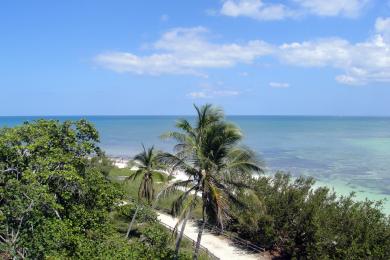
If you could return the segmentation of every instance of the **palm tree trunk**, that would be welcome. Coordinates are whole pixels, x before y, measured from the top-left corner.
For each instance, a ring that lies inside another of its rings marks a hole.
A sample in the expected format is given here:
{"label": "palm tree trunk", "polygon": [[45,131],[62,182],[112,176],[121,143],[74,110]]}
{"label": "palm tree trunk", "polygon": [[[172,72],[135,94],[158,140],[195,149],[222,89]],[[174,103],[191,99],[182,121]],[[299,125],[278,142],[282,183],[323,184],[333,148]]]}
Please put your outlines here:
{"label": "palm tree trunk", "polygon": [[203,222],[200,229],[198,233],[196,245],[194,254],[193,259],[196,260],[198,259],[199,252],[201,240],[204,229],[207,221],[207,217],[205,211],[205,209],[203,209],[203,219],[202,217]]}
{"label": "palm tree trunk", "polygon": [[137,204],[136,210],[129,225],[126,235],[126,238],[128,238],[131,230],[136,218],[136,216],[138,212],[140,206],[138,205]]}
{"label": "palm tree trunk", "polygon": [[183,237],[186,224],[188,219],[190,215],[191,210],[189,210],[186,215],[182,223],[181,229],[176,241],[175,250],[175,260],[177,260],[179,255],[179,251],[181,243]]}

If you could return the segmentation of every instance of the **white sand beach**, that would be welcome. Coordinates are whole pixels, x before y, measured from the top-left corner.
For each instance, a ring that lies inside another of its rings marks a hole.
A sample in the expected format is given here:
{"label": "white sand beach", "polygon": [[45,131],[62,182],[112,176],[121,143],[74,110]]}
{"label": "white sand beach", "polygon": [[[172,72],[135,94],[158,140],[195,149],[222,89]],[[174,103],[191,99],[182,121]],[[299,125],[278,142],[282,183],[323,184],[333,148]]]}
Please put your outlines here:
{"label": "white sand beach", "polygon": [[[230,259],[239,260],[271,259],[269,256],[250,252],[241,249],[235,245],[228,239],[222,236],[218,236],[209,232],[210,231],[205,230],[202,236],[201,245],[209,250],[213,254],[217,257],[221,259],[232,260]],[[189,220],[186,225],[184,233],[186,236],[195,241],[196,241],[198,233],[198,228],[193,220]],[[178,219],[166,214],[159,212],[158,217],[159,221],[172,229],[174,228],[178,220]]]}

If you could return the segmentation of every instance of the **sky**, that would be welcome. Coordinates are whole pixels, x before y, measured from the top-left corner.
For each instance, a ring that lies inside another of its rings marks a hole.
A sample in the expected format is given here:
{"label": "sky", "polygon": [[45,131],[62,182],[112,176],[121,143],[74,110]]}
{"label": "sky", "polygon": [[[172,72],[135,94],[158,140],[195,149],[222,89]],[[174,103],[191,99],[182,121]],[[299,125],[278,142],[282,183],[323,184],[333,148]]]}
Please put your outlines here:
{"label": "sky", "polygon": [[92,0],[42,1],[3,0],[0,4],[0,116],[27,115],[181,115],[193,113],[193,104],[211,103],[223,107],[227,114],[252,115],[317,115],[390,116],[390,2],[386,0],[195,0],[177,1],[135,0]]}

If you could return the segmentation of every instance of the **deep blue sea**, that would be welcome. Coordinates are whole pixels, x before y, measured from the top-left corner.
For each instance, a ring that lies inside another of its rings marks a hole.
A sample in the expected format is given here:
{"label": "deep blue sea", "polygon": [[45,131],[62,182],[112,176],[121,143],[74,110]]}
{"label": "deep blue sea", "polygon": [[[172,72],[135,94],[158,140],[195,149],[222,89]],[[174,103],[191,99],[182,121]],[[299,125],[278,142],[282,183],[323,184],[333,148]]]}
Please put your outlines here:
{"label": "deep blue sea", "polygon": [[[288,171],[295,176],[303,175],[315,177],[320,185],[326,185],[333,188],[340,194],[345,195],[352,191],[356,192],[358,199],[390,199],[390,118],[370,117],[322,117],[300,116],[231,116],[227,118],[239,126],[245,135],[244,144],[252,148],[260,154],[270,172],[278,170],[278,169]],[[101,135],[101,146],[108,155],[116,156],[129,157],[140,151],[142,143],[146,145],[154,145],[161,149],[168,150],[172,149],[172,143],[160,140],[160,134],[174,129],[175,121],[181,116],[86,116],[86,118],[94,123]],[[28,120],[34,120],[40,117],[0,117],[0,126],[14,126]],[[44,117],[62,120],[72,120],[81,118],[77,116],[70,117]],[[390,201],[386,201],[384,207],[384,211],[390,214]]]}

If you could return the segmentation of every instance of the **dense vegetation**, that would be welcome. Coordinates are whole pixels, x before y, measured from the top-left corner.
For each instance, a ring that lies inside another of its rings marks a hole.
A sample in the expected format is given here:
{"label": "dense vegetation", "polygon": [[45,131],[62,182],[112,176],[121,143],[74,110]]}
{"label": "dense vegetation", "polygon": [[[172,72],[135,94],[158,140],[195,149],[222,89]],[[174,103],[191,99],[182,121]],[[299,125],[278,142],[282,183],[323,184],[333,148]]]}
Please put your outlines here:
{"label": "dense vegetation", "polygon": [[[182,230],[178,230],[176,240],[169,231],[158,223],[155,209],[166,210],[178,216],[184,224],[188,218],[202,219],[202,223],[208,223],[235,234],[282,257],[302,259],[390,259],[390,218],[381,212],[381,204],[368,201],[355,202],[353,196],[339,197],[326,188],[313,188],[314,182],[311,178],[294,178],[280,171],[273,176],[253,175],[262,172],[262,165],[253,152],[239,145],[242,137],[238,128],[225,120],[221,110],[208,106],[196,108],[197,118],[193,124],[185,120],[178,121],[178,131],[164,135],[177,141],[174,154],[157,152],[150,148],[137,155],[132,163],[138,167],[137,171],[115,168],[98,147],[99,134],[88,121],[64,122],[40,120],[12,128],[0,129],[0,258],[9,259],[189,259],[194,250],[194,258],[208,258],[199,253],[199,244],[205,226],[201,224],[197,246],[193,249],[191,243],[182,238]],[[165,173],[180,170],[188,174],[188,181],[172,181]],[[129,176],[128,181],[118,181],[116,176]]]}
{"label": "dense vegetation", "polygon": [[99,138],[97,132],[91,124],[83,120],[75,122],[63,122],[39,120],[39,121],[12,128],[1,129],[0,134],[0,243],[1,258],[6,259],[138,259],[168,258],[174,253],[170,246],[170,234],[151,219],[139,219],[139,222],[151,223],[143,230],[138,232],[130,242],[125,239],[124,231],[118,232],[118,227],[123,216],[117,213],[116,207],[123,197],[120,187],[106,178],[112,167],[109,161],[101,153],[97,145]]}
{"label": "dense vegetation", "polygon": [[390,259],[390,218],[381,212],[381,204],[368,201],[355,202],[352,195],[345,197],[338,197],[327,188],[314,189],[314,179],[301,177],[293,180],[290,175],[280,172],[271,177],[263,177],[256,179],[249,179],[248,184],[253,188],[254,194],[240,194],[240,198],[249,206],[247,212],[236,208],[235,219],[227,228],[237,233],[242,237],[268,249],[278,251],[288,258],[307,259]]}

